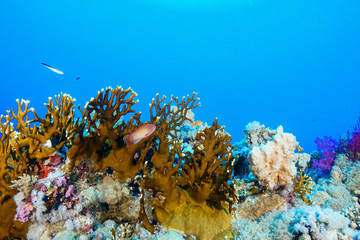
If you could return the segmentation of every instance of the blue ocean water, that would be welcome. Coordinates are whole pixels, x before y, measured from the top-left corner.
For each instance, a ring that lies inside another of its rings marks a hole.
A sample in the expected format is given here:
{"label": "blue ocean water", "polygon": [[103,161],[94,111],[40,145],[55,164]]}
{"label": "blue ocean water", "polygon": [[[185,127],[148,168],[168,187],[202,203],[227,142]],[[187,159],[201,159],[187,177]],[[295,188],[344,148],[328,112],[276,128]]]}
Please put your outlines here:
{"label": "blue ocean water", "polygon": [[[316,148],[315,137],[330,136],[338,137],[352,127],[360,116],[359,96],[360,82],[360,2],[352,0],[321,0],[317,1],[280,0],[276,1],[260,0],[192,0],[174,1],[156,0],[56,1],[35,0],[29,1],[2,0],[0,4],[0,72],[1,76],[0,99],[0,113],[4,115],[9,108],[16,108],[15,99],[27,99],[40,115],[47,111],[43,105],[47,99],[62,92],[70,94],[81,107],[102,88],[120,85],[125,88],[131,87],[138,94],[139,104],[134,108],[143,113],[142,120],[148,120],[148,105],[156,94],[181,97],[196,91],[201,99],[202,106],[195,111],[195,118],[211,124],[216,116],[236,142],[244,138],[243,131],[247,123],[256,120],[268,127],[275,128],[282,124],[285,132],[293,133],[305,151],[309,153]],[[41,66],[41,61],[62,70],[65,75],[59,75]]]}

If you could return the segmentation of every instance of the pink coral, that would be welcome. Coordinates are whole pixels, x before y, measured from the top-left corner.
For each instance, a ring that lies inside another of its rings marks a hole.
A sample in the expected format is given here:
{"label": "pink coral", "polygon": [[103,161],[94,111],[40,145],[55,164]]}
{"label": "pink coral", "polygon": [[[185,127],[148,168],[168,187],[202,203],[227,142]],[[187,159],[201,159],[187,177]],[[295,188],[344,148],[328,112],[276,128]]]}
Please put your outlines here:
{"label": "pink coral", "polygon": [[17,220],[21,222],[27,222],[29,217],[29,215],[32,211],[33,210],[33,206],[29,204],[24,204],[26,205],[21,205],[19,210],[16,214],[15,216],[15,220]]}
{"label": "pink coral", "polygon": [[68,189],[65,194],[65,197],[70,197],[74,192],[74,185],[70,185]]}
{"label": "pink coral", "polygon": [[59,187],[67,185],[66,184],[66,178],[65,177],[61,177],[57,180],[56,185]]}

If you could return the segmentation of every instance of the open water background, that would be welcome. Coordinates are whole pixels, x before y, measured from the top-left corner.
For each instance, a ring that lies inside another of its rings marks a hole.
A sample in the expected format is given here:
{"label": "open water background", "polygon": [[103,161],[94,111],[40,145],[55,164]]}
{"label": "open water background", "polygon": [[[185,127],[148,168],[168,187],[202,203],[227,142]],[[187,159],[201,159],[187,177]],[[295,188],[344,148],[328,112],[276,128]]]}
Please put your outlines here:
{"label": "open water background", "polygon": [[[201,99],[202,106],[195,111],[195,118],[211,124],[216,117],[232,136],[234,141],[239,141],[244,137],[243,132],[247,123],[256,120],[268,127],[274,128],[283,124],[284,131],[293,133],[307,153],[316,149],[315,138],[325,136],[339,137],[354,125],[360,116],[360,1],[350,0],[203,0],[79,0],[75,1],[21,0],[0,0],[0,114],[6,114],[6,110],[16,107],[15,99],[29,99],[32,106],[42,117],[46,109],[43,105],[51,97],[61,92],[70,94],[81,107],[102,88],[120,85],[126,88],[130,87],[139,94],[139,104],[134,108],[142,113],[144,122],[149,118],[148,105],[156,94],[181,97],[196,91]],[[59,75],[41,66],[41,61],[62,70],[65,74]]]}

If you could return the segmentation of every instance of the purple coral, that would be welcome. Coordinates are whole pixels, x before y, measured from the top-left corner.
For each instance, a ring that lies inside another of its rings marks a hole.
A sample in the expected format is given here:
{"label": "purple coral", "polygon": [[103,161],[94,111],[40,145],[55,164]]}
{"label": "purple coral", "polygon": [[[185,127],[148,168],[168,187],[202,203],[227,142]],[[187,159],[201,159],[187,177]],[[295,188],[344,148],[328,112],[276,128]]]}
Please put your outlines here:
{"label": "purple coral", "polygon": [[58,178],[56,184],[58,187],[65,186],[67,181],[66,182],[66,178],[62,176],[63,177]]}
{"label": "purple coral", "polygon": [[317,159],[313,160],[312,168],[316,170],[319,176],[322,177],[328,176],[334,164],[335,156],[335,152],[337,148],[337,141],[335,140],[331,137],[324,137],[323,139],[317,138],[316,138],[315,142],[317,145],[317,149],[319,153],[321,156],[321,158],[317,160]]}
{"label": "purple coral", "polygon": [[23,204],[25,205],[21,205],[19,210],[18,211],[15,216],[15,220],[17,220],[21,222],[27,222],[29,217],[29,215],[32,211],[33,210],[33,206],[29,204]]}
{"label": "purple coral", "polygon": [[360,158],[360,118],[357,123],[354,127],[352,132],[348,131],[347,135],[343,138],[340,141],[339,147],[339,151],[345,154],[350,160],[355,161],[359,160]]}
{"label": "purple coral", "polygon": [[65,197],[69,197],[74,194],[74,185],[70,185],[68,189],[65,194]]}

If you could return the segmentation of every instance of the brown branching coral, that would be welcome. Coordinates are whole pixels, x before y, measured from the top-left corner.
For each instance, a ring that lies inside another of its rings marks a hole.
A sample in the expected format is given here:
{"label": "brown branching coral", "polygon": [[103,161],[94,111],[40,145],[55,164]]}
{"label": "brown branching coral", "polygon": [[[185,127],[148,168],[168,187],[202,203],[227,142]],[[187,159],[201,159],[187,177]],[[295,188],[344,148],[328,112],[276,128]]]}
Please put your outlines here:
{"label": "brown branching coral", "polygon": [[[68,95],[62,94],[55,97],[56,104],[49,98],[48,104],[44,104],[47,108],[47,112],[44,119],[38,117],[34,109],[28,107],[29,101],[17,101],[18,107],[18,112],[16,113],[12,110],[11,110],[13,117],[17,121],[16,130],[19,132],[18,137],[18,143],[16,147],[16,152],[19,157],[24,160],[37,159],[45,159],[56,150],[60,150],[64,144],[68,144],[74,137],[78,133],[78,129],[80,125],[78,122],[74,122],[74,100]],[[34,116],[34,120],[29,120],[29,115],[30,111]],[[29,124],[34,123],[32,127]]]}
{"label": "brown branching coral", "polygon": [[[166,228],[171,228],[183,231],[187,234],[193,234],[200,239],[214,239],[223,237],[231,223],[231,206],[236,200],[233,188],[228,185],[233,165],[233,159],[231,151],[232,147],[230,143],[231,137],[225,133],[215,120],[212,127],[206,129],[202,132],[197,134],[196,139],[202,144],[193,148],[194,153],[181,153],[180,148],[181,142],[174,142],[170,149],[163,157],[168,153],[168,158],[158,158],[155,152],[151,160],[153,167],[152,171],[146,172],[145,187],[151,188],[162,193],[165,200],[155,198],[153,202],[154,210],[154,215],[159,222]],[[214,216],[222,220],[216,221]],[[222,224],[213,224],[216,222]]]}
{"label": "brown branching coral", "polygon": [[[130,172],[128,177],[134,177],[135,173],[138,169],[138,164],[132,164],[135,154],[137,150],[132,147],[124,148],[124,144],[123,139],[125,135],[129,134],[139,126],[140,122],[139,120],[140,114],[136,114],[130,118],[127,124],[119,122],[122,117],[129,113],[135,112],[131,108],[137,101],[132,100],[137,94],[130,89],[124,90],[120,86],[114,89],[108,88],[99,92],[95,99],[91,99],[86,105],[82,115],[86,122],[85,126],[74,140],[74,144],[69,151],[67,156],[69,160],[67,164],[67,171],[71,170],[74,166],[78,166],[82,160],[91,160],[94,164],[93,171],[104,170],[109,166],[119,173],[125,170]],[[118,159],[118,156],[123,156],[127,159]],[[120,148],[124,151],[119,152]],[[121,165],[126,164],[125,167]]]}
{"label": "brown branching coral", "polygon": [[160,100],[158,94],[156,95],[156,99],[153,99],[150,105],[150,116],[151,122],[155,124],[159,127],[159,131],[157,131],[158,138],[163,139],[163,140],[168,139],[167,142],[171,141],[176,139],[176,134],[179,130],[176,128],[182,125],[186,120],[191,120],[187,117],[187,113],[199,106],[200,107],[199,98],[195,98],[197,93],[193,93],[192,97],[188,96],[180,101],[172,96],[168,104],[161,105],[166,98],[163,96]]}
{"label": "brown branching coral", "polygon": [[[0,116],[0,126],[1,130],[0,147],[0,237],[14,236],[21,237],[25,236],[27,228],[27,224],[24,224],[14,221],[15,210],[16,206],[14,201],[12,197],[16,194],[16,190],[10,187],[11,181],[16,179],[21,176],[24,171],[24,165],[25,163],[16,159],[11,159],[12,157],[13,151],[10,144],[11,140],[11,136],[14,131],[10,121],[13,119],[8,115],[4,116]],[[13,170],[9,169],[8,162],[11,161],[13,166]]]}
{"label": "brown branching coral", "polygon": [[[172,97],[169,103],[162,106],[159,105],[164,101],[165,97],[159,99],[157,95],[150,105],[150,122],[155,123],[157,127],[157,131],[153,133],[153,138],[156,140],[153,147],[153,152],[151,157],[151,161],[145,161],[144,172],[148,177],[145,182],[145,186],[161,192],[169,193],[175,186],[179,185],[180,178],[176,175],[183,173],[179,170],[181,163],[179,157],[184,157],[180,150],[181,142],[176,141],[176,132],[180,130],[178,128],[187,118],[187,112],[199,106],[198,98],[195,98],[196,94],[194,93],[191,97],[183,98],[181,102],[176,98]],[[171,103],[176,103],[176,111],[171,111]],[[153,166],[149,167],[151,163]]]}
{"label": "brown branching coral", "polygon": [[301,172],[299,172],[298,179],[295,179],[294,188],[294,193],[306,203],[310,206],[311,202],[307,197],[307,195],[311,193],[311,185],[312,181],[311,177],[309,177]]}
{"label": "brown branching coral", "polygon": [[116,126],[121,117],[133,112],[135,111],[130,108],[139,101],[138,100],[134,101],[134,97],[138,95],[130,89],[123,90],[120,86],[114,89],[108,88],[99,92],[95,99],[91,99],[85,107],[85,117],[88,121],[87,130],[90,134],[97,134],[99,138],[100,142],[104,142],[104,138],[108,138],[114,142],[112,142],[113,148],[116,148],[117,144],[116,140],[119,132],[125,130],[121,128],[125,125]]}
{"label": "brown branching coral", "polygon": [[204,130],[196,135],[196,140],[201,143],[200,147],[195,147],[194,154],[187,155],[185,163],[183,167],[187,184],[191,190],[190,192],[194,199],[200,202],[207,201],[212,206],[220,208],[220,202],[225,201],[229,203],[230,205],[235,202],[236,198],[234,191],[228,184],[227,180],[231,179],[231,173],[233,168],[234,160],[232,153],[231,137],[229,134],[225,133],[223,128],[217,124],[217,120],[215,120],[212,127]]}
{"label": "brown branching coral", "polygon": [[[67,165],[68,170],[80,164],[83,159],[90,159],[94,164],[92,170],[95,171],[105,170],[109,167],[115,170],[118,179],[134,178],[140,169],[150,151],[155,154],[151,158],[162,159],[168,159],[169,154],[168,150],[171,143],[170,138],[174,138],[177,130],[176,127],[181,125],[186,119],[186,113],[191,109],[197,107],[195,95],[185,98],[181,101],[172,97],[169,103],[161,107],[160,104],[164,102],[165,96],[161,100],[157,95],[155,100],[150,104],[150,121],[146,123],[140,123],[140,113],[133,114],[128,121],[119,122],[122,117],[135,112],[130,108],[138,102],[133,99],[137,95],[130,89],[124,90],[118,86],[116,89],[109,88],[104,91],[99,92],[96,98],[91,100],[85,107],[83,114],[87,121],[86,134],[80,133],[74,140],[74,146],[68,151],[68,157],[70,161]],[[145,124],[152,124],[156,126],[156,130],[151,137],[136,144],[125,145],[123,138]],[[178,108],[174,113],[170,109],[170,103],[175,103]]]}
{"label": "brown branching coral", "polygon": [[[11,183],[28,172],[28,171],[35,172],[35,167],[39,165],[42,159],[45,159],[56,150],[59,150],[63,145],[71,140],[75,133],[78,125],[74,123],[74,116],[73,105],[74,101],[70,96],[62,94],[56,97],[56,102],[57,106],[54,106],[54,102],[50,99],[47,105],[48,111],[44,120],[39,118],[33,108],[29,108],[29,101],[17,100],[17,104],[18,108],[16,113],[14,110],[8,111],[8,115],[0,117],[1,124],[0,161],[0,189],[1,193],[0,198],[0,211],[3,216],[0,219],[7,223],[1,224],[2,229],[0,236],[24,236],[27,226],[28,225],[13,221],[16,207],[12,198],[17,192],[16,188],[14,189],[10,188]],[[29,113],[33,113],[34,119],[30,120]],[[35,124],[36,123],[40,124],[40,127]],[[15,121],[15,127],[12,126]],[[33,126],[29,125],[34,122]],[[17,227],[15,231],[13,227]]]}
{"label": "brown branching coral", "polygon": [[[69,95],[63,94],[55,97],[55,101],[48,99],[46,118],[40,118],[34,110],[28,107],[28,101],[18,101],[18,112],[11,111],[11,116],[1,118],[1,154],[0,177],[10,179],[1,183],[10,198],[15,194],[15,190],[9,188],[10,180],[14,180],[26,173],[33,174],[35,166],[55,152],[63,151],[63,146],[67,146],[67,163],[64,169],[67,173],[84,162],[89,162],[91,172],[102,172],[110,168],[117,180],[134,179],[137,174],[141,184],[143,196],[146,190],[151,190],[154,194],[153,206],[155,219],[166,227],[181,230],[188,234],[193,234],[202,239],[214,239],[225,235],[231,223],[231,206],[236,200],[234,189],[229,184],[234,161],[232,154],[231,138],[215,120],[212,126],[203,130],[196,135],[192,153],[182,151],[182,142],[177,139],[180,128],[188,118],[190,111],[200,105],[195,93],[180,100],[173,97],[165,104],[165,98],[157,95],[150,105],[150,120],[144,123],[140,121],[141,114],[135,112],[132,108],[138,101],[133,99],[138,95],[130,89],[110,88],[100,91],[95,98],[90,100],[83,109],[79,108],[82,116],[75,121],[74,100]],[[129,135],[146,124],[154,126],[155,131],[138,141],[125,143],[124,139]],[[145,211],[145,198],[140,199],[140,212],[136,222],[140,222],[150,231],[155,230]],[[13,171],[8,170],[8,159],[12,160]],[[16,128],[11,127],[10,120],[17,120]],[[29,121],[31,112],[35,117]]]}
{"label": "brown branching coral", "polygon": [[[78,133],[77,125],[74,121],[75,112],[74,110],[75,106],[74,104],[75,100],[70,97],[69,95],[60,93],[62,94],[55,96],[55,102],[50,98],[47,104],[44,105],[47,107],[47,112],[44,119],[39,118],[34,110],[35,119],[30,122],[37,122],[41,124],[40,132],[43,134],[39,135],[30,135],[29,137],[36,139],[42,143],[46,143],[46,141],[51,140],[51,144],[56,150],[60,150],[64,144],[69,143],[69,141],[73,139],[74,135]],[[53,104],[56,102],[56,106]]]}
{"label": "brown branching coral", "polygon": [[[13,131],[13,130],[10,124],[10,118],[7,114],[7,116],[0,116],[1,140],[0,145],[0,189],[1,193],[0,198],[0,202],[3,203],[4,201],[4,197],[7,195],[3,192],[10,191],[11,191],[9,184],[10,177],[8,175],[7,162],[10,157],[11,151],[10,141],[10,137],[9,137]],[[3,118],[5,121],[5,123],[3,123]]]}
{"label": "brown branching coral", "polygon": [[42,135],[40,132],[38,127],[34,124],[33,127],[30,126],[29,113],[35,113],[34,109],[28,107],[29,101],[17,100],[18,109],[16,114],[14,110],[11,110],[12,117],[11,120],[15,119],[17,123],[15,127],[17,131],[17,135],[15,141],[14,147],[18,158],[20,158],[23,163],[28,162],[32,159],[39,159],[46,158],[49,154],[53,153],[53,150],[47,146],[44,145],[47,140],[42,139],[42,142],[40,139]]}

